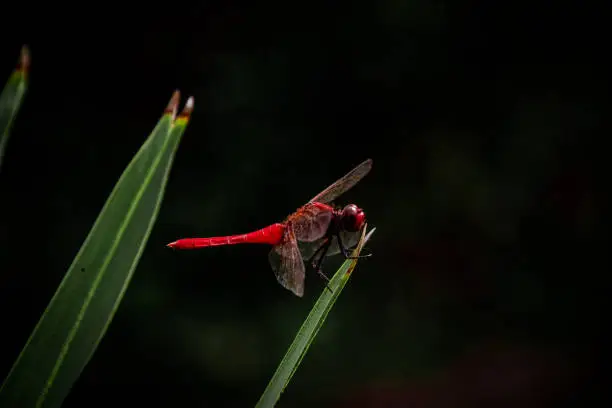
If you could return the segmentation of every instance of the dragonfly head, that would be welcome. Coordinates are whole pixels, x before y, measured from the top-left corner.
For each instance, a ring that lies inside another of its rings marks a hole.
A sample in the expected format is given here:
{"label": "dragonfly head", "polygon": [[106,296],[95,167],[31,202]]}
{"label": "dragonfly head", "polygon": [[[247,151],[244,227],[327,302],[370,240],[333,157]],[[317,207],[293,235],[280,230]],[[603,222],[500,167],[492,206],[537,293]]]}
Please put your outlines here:
{"label": "dragonfly head", "polygon": [[342,209],[341,216],[341,224],[343,229],[349,232],[355,232],[361,230],[364,224],[366,219],[364,211],[360,208],[353,204],[349,204]]}

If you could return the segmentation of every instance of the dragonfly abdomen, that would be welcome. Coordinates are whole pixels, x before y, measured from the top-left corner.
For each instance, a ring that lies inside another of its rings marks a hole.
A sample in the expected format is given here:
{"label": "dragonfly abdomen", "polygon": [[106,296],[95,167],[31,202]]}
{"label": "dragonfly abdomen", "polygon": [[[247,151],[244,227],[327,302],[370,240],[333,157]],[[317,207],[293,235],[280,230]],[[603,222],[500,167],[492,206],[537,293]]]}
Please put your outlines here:
{"label": "dragonfly abdomen", "polygon": [[259,243],[272,245],[276,245],[280,243],[283,237],[286,226],[280,223],[276,223],[256,231],[246,234],[239,236],[242,241],[235,242],[237,243]]}
{"label": "dragonfly abdomen", "polygon": [[262,244],[277,245],[282,239],[285,228],[284,224],[276,223],[250,233],[219,237],[199,238],[187,238],[178,240],[169,244],[168,247],[179,249],[195,249],[216,246],[242,244],[253,244],[258,243]]}

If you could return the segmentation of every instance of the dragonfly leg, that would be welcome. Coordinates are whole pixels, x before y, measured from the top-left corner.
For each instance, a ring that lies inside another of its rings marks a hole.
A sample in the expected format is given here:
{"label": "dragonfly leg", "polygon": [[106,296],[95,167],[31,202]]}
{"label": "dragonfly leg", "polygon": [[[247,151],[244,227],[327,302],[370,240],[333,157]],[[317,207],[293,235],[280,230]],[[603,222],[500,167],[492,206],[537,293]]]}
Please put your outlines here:
{"label": "dragonfly leg", "polygon": [[321,269],[317,269],[317,273],[318,273],[320,277],[326,281],[326,289],[330,291],[329,292],[333,294],[333,290],[330,288],[329,283],[330,281],[328,277],[323,273]]}
{"label": "dragonfly leg", "polygon": [[324,251],[323,256],[327,250],[326,247],[329,247],[329,238],[326,238],[325,240],[313,254],[306,262],[307,264],[311,264],[312,266],[316,268],[316,264],[315,259],[318,254],[322,251]]}
{"label": "dragonfly leg", "polygon": [[355,256],[351,256],[349,251],[343,244],[339,233],[335,235],[338,241],[338,245],[341,251],[341,252],[345,259],[357,259],[370,257],[372,255],[371,253],[364,255]]}
{"label": "dragonfly leg", "polygon": [[[322,251],[320,257],[319,257],[317,262],[312,264],[314,268],[321,276],[323,273],[321,267],[326,254],[331,244],[331,240],[328,239],[325,244],[321,246],[320,250]],[[329,280],[326,276],[326,280],[329,281]]]}
{"label": "dragonfly leg", "polygon": [[[331,241],[328,237],[323,244],[318,248],[308,261],[319,275],[323,279],[326,281],[326,287],[332,294],[333,292],[329,286],[330,279],[325,275],[321,269],[322,262],[331,244]],[[321,254],[316,262],[315,261],[316,256],[321,252]]]}

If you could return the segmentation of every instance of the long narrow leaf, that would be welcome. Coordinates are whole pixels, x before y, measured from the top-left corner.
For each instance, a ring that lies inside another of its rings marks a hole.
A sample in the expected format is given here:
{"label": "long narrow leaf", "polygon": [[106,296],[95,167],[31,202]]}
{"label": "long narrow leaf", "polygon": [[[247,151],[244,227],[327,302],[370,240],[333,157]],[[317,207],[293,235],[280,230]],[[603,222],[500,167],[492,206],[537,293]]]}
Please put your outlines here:
{"label": "long narrow leaf", "polygon": [[[326,289],[322,293],[304,322],[257,404],[256,407],[273,407],[288,384],[324,322],[328,314],[342,290],[350,278],[357,263],[357,259],[347,259],[333,276],[329,283],[329,287],[332,292]],[[359,255],[364,245],[370,238],[375,228],[365,234],[367,224],[363,231],[361,239],[353,253],[355,257]]]}
{"label": "long narrow leaf", "polygon": [[174,121],[179,100],[178,90],[173,96],[165,113],[151,134],[121,176],[79,252],[0,390],[0,407],[59,407],[89,360],[107,329],[119,305],[142,253],[161,204],[165,187],[176,149],[188,123],[189,115],[193,107],[193,99],[189,99],[181,116]]}
{"label": "long narrow leaf", "polygon": [[0,95],[0,168],[1,168],[6,146],[10,133],[12,123],[18,111],[21,104],[27,88],[27,76],[30,63],[30,55],[27,46],[22,46],[21,53],[17,66],[11,75]]}

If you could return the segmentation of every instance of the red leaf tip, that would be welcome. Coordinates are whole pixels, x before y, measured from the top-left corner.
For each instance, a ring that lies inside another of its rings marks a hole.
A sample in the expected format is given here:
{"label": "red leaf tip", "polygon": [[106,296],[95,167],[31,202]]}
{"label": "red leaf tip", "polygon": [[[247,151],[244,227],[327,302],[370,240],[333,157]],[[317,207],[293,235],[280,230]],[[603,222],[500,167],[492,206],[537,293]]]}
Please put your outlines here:
{"label": "red leaf tip", "polygon": [[17,69],[21,71],[26,72],[29,70],[31,58],[30,57],[30,53],[29,49],[27,45],[23,45],[21,49],[19,60],[17,65]]}
{"label": "red leaf tip", "polygon": [[166,108],[164,113],[167,114],[171,114],[174,118],[176,115],[180,98],[180,90],[175,90]]}
{"label": "red leaf tip", "polygon": [[174,248],[177,244],[176,240],[175,242],[170,243],[165,246],[169,248]]}

